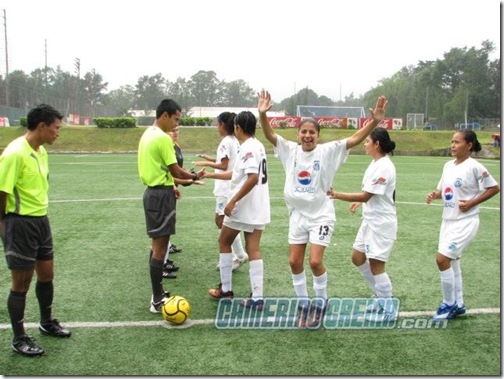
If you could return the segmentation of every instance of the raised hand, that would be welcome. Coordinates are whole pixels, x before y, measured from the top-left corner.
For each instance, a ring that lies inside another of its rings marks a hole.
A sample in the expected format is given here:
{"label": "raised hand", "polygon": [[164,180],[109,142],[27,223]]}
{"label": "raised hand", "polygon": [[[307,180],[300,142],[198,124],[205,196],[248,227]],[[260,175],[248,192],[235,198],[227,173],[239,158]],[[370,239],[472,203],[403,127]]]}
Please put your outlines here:
{"label": "raised hand", "polygon": [[388,102],[385,96],[380,96],[377,101],[374,109],[370,108],[370,112],[373,120],[377,122],[378,123],[382,121],[385,117],[386,107],[387,109],[388,103]]}
{"label": "raised hand", "polygon": [[268,91],[267,91],[263,89],[258,94],[258,112],[261,113],[265,113],[271,109],[273,105],[272,101],[271,100],[271,96]]}

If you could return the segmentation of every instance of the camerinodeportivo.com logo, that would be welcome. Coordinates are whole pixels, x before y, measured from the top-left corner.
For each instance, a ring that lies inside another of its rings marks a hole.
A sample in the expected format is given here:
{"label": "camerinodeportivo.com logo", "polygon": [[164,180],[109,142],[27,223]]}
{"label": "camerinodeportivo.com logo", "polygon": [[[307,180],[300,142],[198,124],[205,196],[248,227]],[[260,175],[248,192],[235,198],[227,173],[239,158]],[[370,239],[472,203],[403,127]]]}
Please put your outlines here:
{"label": "camerinodeportivo.com logo", "polygon": [[[447,327],[448,320],[433,323],[432,318],[402,318],[398,320],[400,302],[398,298],[379,299],[375,298],[328,298],[323,311],[322,321],[315,326],[306,325],[306,329],[317,329],[321,327],[327,329],[428,329],[432,328],[443,329]],[[298,324],[301,307],[307,311],[307,321],[315,318],[320,311],[320,307],[323,302],[321,298],[302,299],[298,298],[276,298],[265,298],[262,309],[246,308],[241,305],[243,298],[223,299],[219,300],[215,322],[216,329],[298,329]]]}

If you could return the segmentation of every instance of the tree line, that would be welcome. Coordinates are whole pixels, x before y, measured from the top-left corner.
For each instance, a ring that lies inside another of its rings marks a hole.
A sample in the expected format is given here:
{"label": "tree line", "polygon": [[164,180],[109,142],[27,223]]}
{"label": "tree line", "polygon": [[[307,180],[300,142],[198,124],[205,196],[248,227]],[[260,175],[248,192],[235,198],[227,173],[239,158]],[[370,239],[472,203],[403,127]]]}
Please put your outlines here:
{"label": "tree line", "polygon": [[[363,95],[356,97],[353,93],[336,102],[324,95],[319,95],[308,87],[276,104],[273,110],[285,110],[287,115],[295,115],[297,105],[336,106],[363,106],[366,110],[373,105],[377,97],[382,94],[389,98],[388,114],[395,117],[406,117],[406,113],[423,113],[429,122],[453,124],[467,119],[482,118],[500,118],[501,91],[500,58],[490,61],[490,56],[496,49],[493,42],[486,40],[478,47],[452,48],[439,59],[432,61],[420,61],[415,65],[404,67],[391,77],[383,79]],[[140,77],[135,85],[124,85],[115,90],[107,91],[108,83],[94,68],[81,77],[80,72],[72,73],[64,71],[58,66],[54,69],[49,67],[39,68],[27,74],[21,70],[14,70],[5,77],[0,77],[0,105],[26,110],[41,102],[50,103],[67,114],[73,113],[95,117],[112,117],[127,116],[129,110],[154,110],[162,98],[171,97],[177,100],[186,115],[190,108],[195,106],[214,107],[255,107],[257,90],[252,88],[242,79],[229,82],[219,79],[215,72],[200,70],[188,79],[180,77],[173,81],[166,79],[161,73],[151,76],[145,75]]]}

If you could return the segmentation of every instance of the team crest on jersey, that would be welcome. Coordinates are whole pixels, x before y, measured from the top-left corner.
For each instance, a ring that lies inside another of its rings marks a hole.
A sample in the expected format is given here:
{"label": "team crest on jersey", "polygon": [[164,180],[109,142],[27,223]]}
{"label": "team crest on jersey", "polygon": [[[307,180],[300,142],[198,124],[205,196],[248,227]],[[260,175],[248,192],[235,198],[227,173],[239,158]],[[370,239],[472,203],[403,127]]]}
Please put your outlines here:
{"label": "team crest on jersey", "polygon": [[450,187],[448,187],[444,189],[444,199],[447,200],[451,200],[453,197],[454,196],[453,191]]}
{"label": "team crest on jersey", "polygon": [[311,183],[311,174],[307,171],[302,171],[298,173],[298,182],[303,185],[307,185]]}
{"label": "team crest on jersey", "polygon": [[372,186],[373,185],[386,185],[387,181],[385,178],[381,177],[378,178],[373,180]]}
{"label": "team crest on jersey", "polygon": [[319,171],[320,169],[320,162],[319,160],[315,160],[314,163],[313,167],[314,171]]}
{"label": "team crest on jersey", "polygon": [[460,178],[456,178],[455,183],[454,181],[454,185],[457,189],[458,188],[462,187],[462,179]]}

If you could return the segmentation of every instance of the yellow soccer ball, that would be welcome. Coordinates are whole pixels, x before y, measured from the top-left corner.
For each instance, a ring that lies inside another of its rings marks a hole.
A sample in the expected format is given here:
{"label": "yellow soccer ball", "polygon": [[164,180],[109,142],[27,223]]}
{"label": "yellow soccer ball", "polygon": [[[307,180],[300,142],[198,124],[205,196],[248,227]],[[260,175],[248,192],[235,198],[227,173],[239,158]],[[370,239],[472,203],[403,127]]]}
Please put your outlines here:
{"label": "yellow soccer ball", "polygon": [[167,321],[172,324],[176,325],[180,325],[184,323],[190,316],[191,310],[191,306],[188,300],[181,296],[175,295],[168,298],[164,304],[161,309],[162,317]]}

